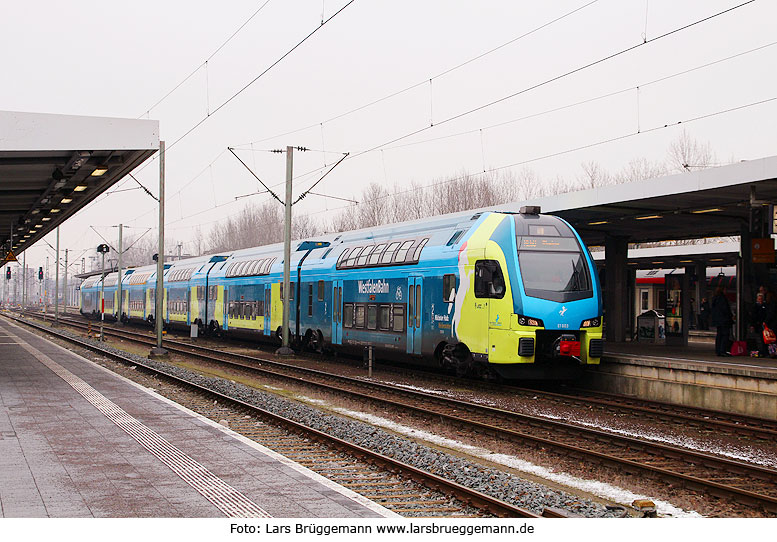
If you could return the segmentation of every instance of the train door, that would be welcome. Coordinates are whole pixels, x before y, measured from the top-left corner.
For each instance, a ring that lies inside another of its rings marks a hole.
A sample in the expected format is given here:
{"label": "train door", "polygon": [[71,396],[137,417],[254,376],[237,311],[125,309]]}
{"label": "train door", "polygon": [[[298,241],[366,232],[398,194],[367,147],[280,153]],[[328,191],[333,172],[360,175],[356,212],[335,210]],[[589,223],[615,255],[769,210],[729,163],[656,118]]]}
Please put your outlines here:
{"label": "train door", "polygon": [[264,335],[269,336],[272,334],[271,319],[271,288],[270,284],[264,285]]}
{"label": "train door", "polygon": [[342,344],[343,330],[343,316],[342,312],[343,308],[343,297],[342,299],[343,284],[343,280],[333,280],[332,311],[332,344]]}
{"label": "train door", "polygon": [[422,277],[418,276],[414,277],[408,277],[408,315],[407,338],[407,353],[416,354],[421,355],[422,331],[421,322],[423,295]]}
{"label": "train door", "polygon": [[229,330],[229,313],[228,309],[229,305],[228,303],[229,293],[229,289],[226,287],[224,287],[223,294],[223,311],[222,313],[223,317],[222,330]]}

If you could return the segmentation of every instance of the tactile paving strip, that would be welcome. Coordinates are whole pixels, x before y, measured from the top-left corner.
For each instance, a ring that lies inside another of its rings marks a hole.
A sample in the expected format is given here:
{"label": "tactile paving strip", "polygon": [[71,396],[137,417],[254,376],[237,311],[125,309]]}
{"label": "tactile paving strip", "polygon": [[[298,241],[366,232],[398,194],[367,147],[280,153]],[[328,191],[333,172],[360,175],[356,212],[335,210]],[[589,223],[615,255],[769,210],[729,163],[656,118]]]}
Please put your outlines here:
{"label": "tactile paving strip", "polygon": [[66,382],[108,418],[223,512],[228,517],[253,518],[261,517],[266,518],[273,517],[259,506],[152,430],[130,415],[84,381],[41,352],[9,332],[9,336],[15,339],[17,343]]}

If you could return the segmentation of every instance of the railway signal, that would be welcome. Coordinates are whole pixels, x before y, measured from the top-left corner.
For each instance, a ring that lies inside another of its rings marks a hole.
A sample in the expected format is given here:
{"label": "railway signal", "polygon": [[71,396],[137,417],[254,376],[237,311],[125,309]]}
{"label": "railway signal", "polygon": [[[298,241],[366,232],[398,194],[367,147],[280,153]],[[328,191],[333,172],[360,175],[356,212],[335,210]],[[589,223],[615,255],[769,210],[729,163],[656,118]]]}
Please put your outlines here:
{"label": "railway signal", "polygon": [[104,293],[105,271],[105,254],[110,251],[110,247],[106,244],[101,244],[96,248],[97,252],[102,254],[102,277],[101,284],[102,282],[101,303],[100,312],[101,312],[100,335],[100,342],[104,341],[103,327],[104,321]]}

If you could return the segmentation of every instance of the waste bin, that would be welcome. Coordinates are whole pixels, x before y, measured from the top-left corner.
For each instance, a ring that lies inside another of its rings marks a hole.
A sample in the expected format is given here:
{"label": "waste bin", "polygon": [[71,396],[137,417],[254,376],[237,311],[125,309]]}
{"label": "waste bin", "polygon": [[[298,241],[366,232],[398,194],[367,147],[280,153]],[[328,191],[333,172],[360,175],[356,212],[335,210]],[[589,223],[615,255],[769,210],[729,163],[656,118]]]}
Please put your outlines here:
{"label": "waste bin", "polygon": [[663,314],[655,310],[650,310],[640,314],[637,318],[637,340],[643,342],[661,343],[665,342],[665,318]]}

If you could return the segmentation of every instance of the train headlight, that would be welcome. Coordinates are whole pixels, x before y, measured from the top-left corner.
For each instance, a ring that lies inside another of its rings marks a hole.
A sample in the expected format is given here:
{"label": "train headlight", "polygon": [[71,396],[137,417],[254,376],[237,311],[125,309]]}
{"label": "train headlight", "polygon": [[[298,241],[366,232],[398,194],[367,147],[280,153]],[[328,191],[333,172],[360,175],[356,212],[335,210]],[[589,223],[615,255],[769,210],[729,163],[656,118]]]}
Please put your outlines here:
{"label": "train headlight", "polygon": [[598,327],[600,326],[601,322],[601,317],[595,317],[597,318],[588,319],[583,321],[580,326],[581,328]]}
{"label": "train headlight", "polygon": [[542,320],[537,318],[529,317],[521,315],[518,315],[518,321],[519,325],[524,326],[540,327],[544,327],[544,324]]}

